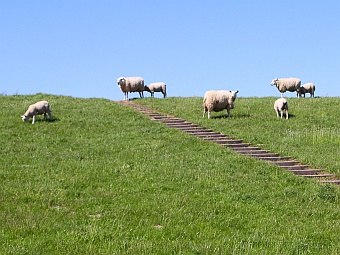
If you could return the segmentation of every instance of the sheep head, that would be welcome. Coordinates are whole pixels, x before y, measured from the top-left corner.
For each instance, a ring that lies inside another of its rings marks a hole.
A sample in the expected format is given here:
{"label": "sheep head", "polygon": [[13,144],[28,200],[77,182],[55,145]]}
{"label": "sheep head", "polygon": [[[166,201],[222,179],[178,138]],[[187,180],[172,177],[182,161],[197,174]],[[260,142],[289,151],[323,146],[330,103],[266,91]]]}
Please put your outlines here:
{"label": "sheep head", "polygon": [[229,91],[231,96],[229,97],[228,102],[228,106],[229,104],[230,109],[234,109],[234,102],[236,99],[238,91],[239,92],[238,90],[236,91]]}
{"label": "sheep head", "polygon": [[274,78],[270,84],[272,86],[276,85],[275,86],[277,85],[277,81],[280,79],[276,78],[275,79]]}
{"label": "sheep head", "polygon": [[119,77],[117,80],[118,86],[122,86],[121,85],[125,80],[125,78],[123,77]]}
{"label": "sheep head", "polygon": [[22,120],[22,121],[27,122],[28,122],[29,119],[28,116],[24,115],[21,116]]}

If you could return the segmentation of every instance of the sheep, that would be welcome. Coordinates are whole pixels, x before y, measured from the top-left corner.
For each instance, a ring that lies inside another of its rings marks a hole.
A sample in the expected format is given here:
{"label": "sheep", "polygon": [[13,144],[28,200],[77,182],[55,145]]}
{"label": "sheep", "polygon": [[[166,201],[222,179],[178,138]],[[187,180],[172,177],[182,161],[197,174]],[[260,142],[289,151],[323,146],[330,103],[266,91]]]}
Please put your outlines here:
{"label": "sheep", "polygon": [[230,109],[234,109],[234,102],[237,96],[238,90],[236,91],[219,90],[219,91],[212,90],[210,91],[205,92],[203,102],[204,111],[203,114],[203,119],[205,116],[206,111],[208,111],[208,120],[210,117],[211,111],[215,111],[216,112],[221,111],[225,109],[227,109],[228,113],[228,117],[230,117]]}
{"label": "sheep", "polygon": [[271,84],[270,82],[271,86],[273,86],[275,85],[281,93],[281,98],[283,97],[283,93],[287,91],[293,92],[295,91],[297,92],[297,96],[300,97],[300,92],[301,80],[297,78],[279,78],[281,79],[276,78],[272,80]]}
{"label": "sheep", "polygon": [[117,80],[118,85],[123,93],[124,93],[124,100],[128,100],[128,92],[139,92],[140,98],[142,98],[144,97],[143,93],[144,89],[144,79],[140,77],[119,77]]}
{"label": "sheep", "polygon": [[160,92],[162,93],[164,98],[166,97],[166,84],[163,82],[154,82],[156,83],[151,83],[148,85],[144,86],[144,91],[148,91],[147,92],[151,93],[151,97],[154,97],[154,92]]}
{"label": "sheep", "polygon": [[286,99],[284,98],[280,98],[276,100],[274,104],[274,109],[276,112],[278,118],[279,116],[279,112],[282,120],[283,114],[284,109],[286,113],[286,119],[288,119],[288,103]]}
{"label": "sheep", "polygon": [[313,97],[314,99],[315,85],[312,83],[308,83],[304,84],[304,85],[300,87],[300,91],[301,97],[303,94],[304,98],[306,93],[310,93],[310,97]]}
{"label": "sheep", "polygon": [[44,114],[44,120],[46,120],[46,112],[49,116],[51,122],[52,120],[52,115],[50,107],[50,104],[46,101],[40,101],[38,102],[30,105],[24,115],[21,116],[21,117],[24,122],[28,122],[31,117],[33,117],[32,125],[33,123],[34,125],[36,115],[40,115]]}

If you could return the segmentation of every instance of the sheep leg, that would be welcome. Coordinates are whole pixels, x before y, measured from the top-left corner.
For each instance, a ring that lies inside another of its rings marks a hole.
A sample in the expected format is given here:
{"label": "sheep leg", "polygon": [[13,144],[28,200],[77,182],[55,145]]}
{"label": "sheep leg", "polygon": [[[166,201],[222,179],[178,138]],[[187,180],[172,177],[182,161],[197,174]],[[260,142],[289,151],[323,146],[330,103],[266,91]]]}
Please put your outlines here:
{"label": "sheep leg", "polygon": [[286,119],[288,119],[288,114],[289,116],[288,112],[288,109],[286,109]]}
{"label": "sheep leg", "polygon": [[227,115],[228,119],[230,116],[230,109],[227,109],[228,113],[228,117]]}
{"label": "sheep leg", "polygon": [[53,121],[52,114],[51,112],[47,113],[49,114],[50,120],[51,121]]}
{"label": "sheep leg", "polygon": [[44,112],[44,121],[46,121],[46,112]]}
{"label": "sheep leg", "polygon": [[207,111],[207,108],[205,107],[204,106],[203,117],[204,118]]}
{"label": "sheep leg", "polygon": [[35,123],[35,119],[36,115],[33,115],[32,125],[33,124]]}
{"label": "sheep leg", "polygon": [[281,110],[280,112],[281,120],[283,117],[283,110]]}

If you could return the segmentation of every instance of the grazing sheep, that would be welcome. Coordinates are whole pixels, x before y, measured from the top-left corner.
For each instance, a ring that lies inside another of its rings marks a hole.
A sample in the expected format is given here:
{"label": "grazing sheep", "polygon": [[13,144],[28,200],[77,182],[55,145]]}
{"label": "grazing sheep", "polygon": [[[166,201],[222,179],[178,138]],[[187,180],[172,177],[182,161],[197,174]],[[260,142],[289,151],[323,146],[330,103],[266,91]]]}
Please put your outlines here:
{"label": "grazing sheep", "polygon": [[300,87],[300,93],[301,97],[303,94],[304,98],[306,93],[310,93],[310,97],[313,97],[314,99],[315,85],[312,83],[308,83],[304,84],[304,85]]}
{"label": "grazing sheep", "polygon": [[283,93],[287,91],[292,92],[296,91],[298,97],[300,96],[300,92],[301,80],[297,78],[279,78],[281,79],[276,78],[272,80],[271,84],[270,82],[271,86],[273,86],[275,85],[281,93],[281,97],[283,97]]}
{"label": "grazing sheep", "polygon": [[274,109],[276,112],[278,118],[279,116],[279,112],[282,120],[283,115],[283,112],[285,109],[286,113],[286,119],[288,119],[288,103],[286,99],[284,98],[280,98],[276,100],[274,104]]}
{"label": "grazing sheep", "polygon": [[47,112],[50,118],[50,121],[52,121],[52,115],[50,107],[50,104],[46,101],[40,101],[38,102],[30,105],[24,115],[21,116],[21,117],[24,122],[28,122],[31,117],[33,117],[32,125],[33,123],[34,125],[36,115],[40,115],[44,114],[44,120],[46,120],[46,114]]}
{"label": "grazing sheep", "polygon": [[143,93],[144,89],[144,79],[140,77],[119,77],[117,80],[118,85],[123,93],[124,93],[124,100],[128,100],[128,92],[139,92],[140,98],[142,98],[144,97]]}
{"label": "grazing sheep", "polygon": [[157,82],[153,83],[148,84],[150,85],[144,86],[144,91],[146,91],[150,93],[151,93],[151,97],[154,97],[154,92],[160,92],[162,93],[164,98],[166,97],[166,84],[163,82]]}
{"label": "grazing sheep", "polygon": [[220,91],[210,90],[212,91],[207,91],[204,96],[203,105],[204,109],[203,116],[204,118],[205,116],[206,111],[208,111],[208,120],[210,117],[211,111],[215,111],[216,112],[221,111],[225,109],[227,109],[228,113],[228,117],[230,117],[230,109],[234,109],[234,102],[236,98],[239,91],[235,91],[219,90]]}

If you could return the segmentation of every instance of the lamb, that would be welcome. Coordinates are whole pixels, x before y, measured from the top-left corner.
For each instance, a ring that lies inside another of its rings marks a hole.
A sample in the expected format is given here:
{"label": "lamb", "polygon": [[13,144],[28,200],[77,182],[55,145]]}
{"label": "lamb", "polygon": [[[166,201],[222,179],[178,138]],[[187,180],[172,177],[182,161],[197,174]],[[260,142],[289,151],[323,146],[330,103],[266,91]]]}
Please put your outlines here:
{"label": "lamb", "polygon": [[210,117],[211,111],[215,111],[216,112],[221,111],[225,109],[227,109],[228,113],[228,117],[230,117],[230,109],[234,109],[234,102],[237,96],[238,90],[236,91],[219,90],[219,91],[218,91],[213,90],[205,92],[205,93],[203,101],[204,112],[203,113],[203,119],[205,116],[206,111],[208,111],[208,120]]}
{"label": "lamb", "polygon": [[281,79],[276,78],[272,80],[271,84],[270,82],[271,86],[273,86],[275,85],[281,93],[281,98],[283,97],[283,93],[287,91],[292,92],[296,91],[298,97],[300,96],[300,92],[301,80],[297,78],[279,78]]}
{"label": "lamb", "polygon": [[142,98],[144,97],[143,93],[144,89],[144,79],[140,77],[119,77],[117,80],[118,85],[123,93],[124,93],[124,100],[128,100],[128,92],[139,92],[140,98]]}
{"label": "lamb", "polygon": [[278,118],[279,116],[279,112],[282,120],[283,114],[284,109],[286,114],[286,119],[288,119],[288,103],[286,99],[284,98],[280,98],[276,100],[274,104],[274,109],[276,112]]}
{"label": "lamb", "polygon": [[166,84],[163,82],[157,82],[153,83],[148,84],[150,85],[144,86],[144,91],[146,91],[150,93],[151,93],[151,97],[154,97],[154,92],[160,92],[162,93],[164,98],[166,97]]}
{"label": "lamb", "polygon": [[32,125],[33,123],[34,125],[36,115],[40,115],[44,114],[44,120],[46,120],[46,113],[49,115],[50,119],[51,122],[52,120],[52,115],[50,107],[50,104],[46,101],[40,101],[38,102],[30,105],[24,115],[21,116],[21,117],[24,122],[28,122],[31,117],[33,117]]}
{"label": "lamb", "polygon": [[301,86],[300,91],[301,97],[303,94],[304,98],[306,93],[310,93],[310,97],[313,97],[314,99],[315,85],[312,83],[308,83],[304,84],[303,86]]}

